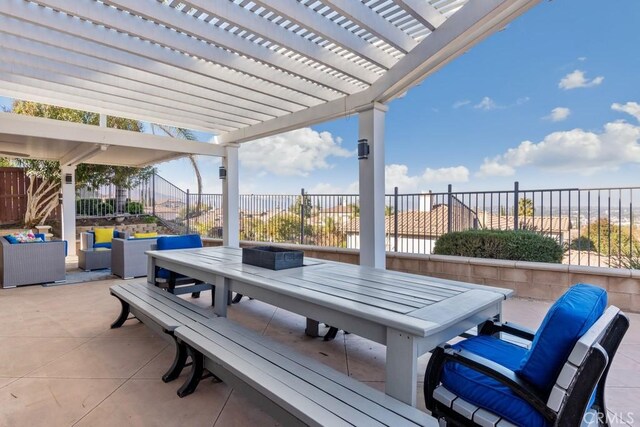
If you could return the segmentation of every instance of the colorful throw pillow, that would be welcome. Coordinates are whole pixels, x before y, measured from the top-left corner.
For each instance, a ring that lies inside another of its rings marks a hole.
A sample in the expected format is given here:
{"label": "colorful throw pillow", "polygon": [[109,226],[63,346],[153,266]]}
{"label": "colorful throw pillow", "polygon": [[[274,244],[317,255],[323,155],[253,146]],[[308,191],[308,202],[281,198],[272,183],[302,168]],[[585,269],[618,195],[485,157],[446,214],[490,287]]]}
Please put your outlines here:
{"label": "colorful throw pillow", "polygon": [[13,244],[18,243],[34,243],[43,242],[43,239],[41,237],[37,236],[29,230],[25,230],[25,231],[14,233],[10,235],[4,236],[8,241]]}
{"label": "colorful throw pillow", "polygon": [[134,233],[134,238],[151,238],[158,237],[158,233],[156,232],[149,232],[147,233]]}
{"label": "colorful throw pillow", "polygon": [[95,244],[108,243],[112,241],[114,233],[114,228],[97,228],[94,230],[95,236]]}

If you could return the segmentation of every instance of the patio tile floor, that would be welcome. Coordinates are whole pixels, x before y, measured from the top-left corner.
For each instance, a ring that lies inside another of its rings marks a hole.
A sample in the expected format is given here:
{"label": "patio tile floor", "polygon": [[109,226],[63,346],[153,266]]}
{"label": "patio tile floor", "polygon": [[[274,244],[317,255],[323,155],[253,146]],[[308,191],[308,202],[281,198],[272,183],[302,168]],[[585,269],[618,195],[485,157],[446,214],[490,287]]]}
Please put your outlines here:
{"label": "patio tile floor", "polygon": [[[173,357],[173,348],[139,322],[129,321],[120,329],[110,330],[109,325],[119,312],[119,302],[109,295],[108,288],[121,280],[107,280],[90,283],[51,287],[33,286],[0,291],[0,404],[0,426],[217,426],[278,425],[275,421],[225,384],[204,380],[195,394],[180,400],[175,393],[181,380],[165,385],[160,379]],[[379,389],[384,389],[384,347],[355,335],[339,333],[335,340],[328,343],[304,336],[304,318],[255,300],[243,299],[242,303],[234,305],[229,309],[229,317],[252,329],[269,336]],[[607,394],[609,409],[616,414],[632,412],[640,416],[640,315],[631,313],[631,327],[615,360],[609,377]],[[504,318],[535,329],[551,303],[512,298],[504,304]],[[418,393],[419,407],[423,409],[422,379],[429,355],[420,358]],[[204,307],[209,307],[210,297],[204,292],[202,298],[189,300]]]}

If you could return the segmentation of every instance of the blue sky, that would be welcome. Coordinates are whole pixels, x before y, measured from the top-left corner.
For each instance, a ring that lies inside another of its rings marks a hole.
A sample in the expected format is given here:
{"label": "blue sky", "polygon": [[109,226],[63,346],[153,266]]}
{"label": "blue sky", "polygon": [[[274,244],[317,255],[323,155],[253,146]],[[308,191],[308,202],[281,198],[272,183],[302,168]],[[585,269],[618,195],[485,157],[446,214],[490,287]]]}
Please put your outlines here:
{"label": "blue sky", "polygon": [[[617,0],[614,6],[601,0],[563,0],[541,3],[500,32],[487,39],[390,104],[386,122],[387,187],[399,186],[401,192],[444,191],[450,182],[456,190],[484,190],[509,189],[517,179],[522,189],[549,188],[623,186],[637,185],[640,168],[640,36],[637,27],[640,17],[640,2],[636,0]],[[298,193],[302,187],[311,192],[357,192],[358,162],[355,156],[358,122],[355,116],[261,141],[244,144],[240,150],[241,167],[240,176],[242,193]],[[183,188],[195,189],[195,179],[189,175],[187,161],[181,160],[159,165],[160,173]],[[218,159],[200,159],[206,192],[219,192]]]}

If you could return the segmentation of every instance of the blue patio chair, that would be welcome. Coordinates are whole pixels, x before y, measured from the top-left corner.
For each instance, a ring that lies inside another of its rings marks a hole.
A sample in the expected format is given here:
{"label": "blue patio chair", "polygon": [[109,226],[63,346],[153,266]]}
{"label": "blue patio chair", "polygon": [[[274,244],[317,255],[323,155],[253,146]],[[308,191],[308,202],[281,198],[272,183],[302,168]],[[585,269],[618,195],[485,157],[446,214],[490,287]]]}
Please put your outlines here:
{"label": "blue patio chair", "polygon": [[[604,399],[605,383],[613,357],[629,325],[628,318],[617,308],[612,306],[605,311],[607,300],[606,291],[593,285],[579,284],[572,287],[552,306],[535,334],[517,325],[488,321],[479,328],[479,334],[453,345],[441,345],[434,350],[425,373],[425,404],[433,416],[451,425],[488,426],[579,426],[584,421],[595,421],[595,425],[607,425],[607,412]],[[517,345],[518,340],[531,344],[529,348]]]}
{"label": "blue patio chair", "polygon": [[[200,291],[212,290],[212,285],[203,283],[201,280],[194,279],[160,267],[156,267],[155,276],[157,283],[167,283],[167,290],[171,293],[178,295],[186,293],[191,293],[193,298],[200,298]],[[155,247],[158,250],[169,250],[182,249],[201,248],[203,247],[201,239],[198,234],[189,234],[191,235],[171,236],[163,236],[158,238]]]}

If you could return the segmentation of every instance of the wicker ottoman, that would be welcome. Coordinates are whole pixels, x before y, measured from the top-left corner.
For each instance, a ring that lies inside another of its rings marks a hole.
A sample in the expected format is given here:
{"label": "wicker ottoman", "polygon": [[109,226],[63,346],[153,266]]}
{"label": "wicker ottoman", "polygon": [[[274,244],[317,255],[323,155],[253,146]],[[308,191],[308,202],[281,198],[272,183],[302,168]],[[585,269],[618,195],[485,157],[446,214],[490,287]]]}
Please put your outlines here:
{"label": "wicker ottoman", "polygon": [[87,271],[99,269],[106,269],[111,267],[111,249],[105,248],[96,248],[94,249],[83,249],[79,250],[78,263],[79,268]]}

